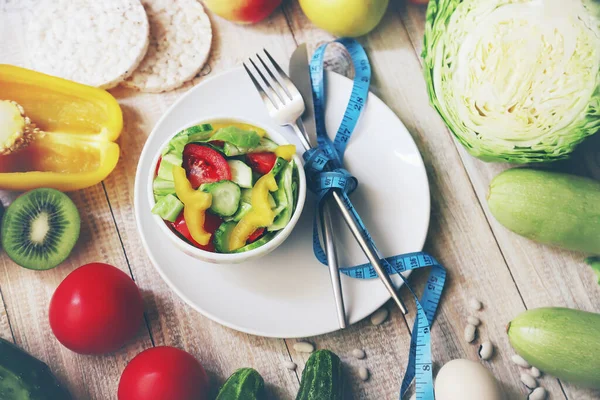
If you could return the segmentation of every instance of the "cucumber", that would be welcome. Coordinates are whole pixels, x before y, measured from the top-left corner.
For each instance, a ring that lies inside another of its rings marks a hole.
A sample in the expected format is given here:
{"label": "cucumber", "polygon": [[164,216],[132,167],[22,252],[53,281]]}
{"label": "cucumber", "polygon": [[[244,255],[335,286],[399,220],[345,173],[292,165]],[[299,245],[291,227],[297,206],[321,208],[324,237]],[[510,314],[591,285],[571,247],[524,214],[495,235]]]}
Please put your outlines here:
{"label": "cucumber", "polygon": [[[247,189],[245,188],[241,190],[241,201],[242,203],[251,204],[251,202],[252,189]],[[270,193],[268,195],[268,200],[271,207],[271,208],[275,208],[277,205],[276,201]]]}
{"label": "cucumber", "polygon": [[233,215],[234,216],[229,217],[231,221],[239,222],[252,208],[250,204],[249,203],[241,202],[237,212]]}
{"label": "cucumber", "polygon": [[265,399],[264,381],[260,374],[255,370],[251,368],[242,368],[234,372],[227,380],[221,388],[217,396],[216,400],[261,400]]}
{"label": "cucumber", "polygon": [[232,221],[230,222],[225,222],[221,224],[214,234],[214,239],[215,250],[219,253],[229,253],[229,239],[232,231],[238,223]]}
{"label": "cucumber", "polygon": [[600,389],[600,314],[596,314],[582,311],[564,308],[539,308],[524,312],[511,322],[508,327],[508,336],[511,344],[518,354],[532,365],[545,372],[558,378],[583,387]]}
{"label": "cucumber", "polygon": [[252,188],[253,182],[252,169],[246,164],[242,161],[238,160],[227,160],[228,164],[230,168],[232,176],[232,181],[242,188]]}
{"label": "cucumber", "polygon": [[288,161],[280,157],[277,157],[276,161],[271,171],[275,177],[287,166],[288,162]]}
{"label": "cucumber", "polygon": [[262,246],[270,241],[275,235],[275,233],[267,233],[262,237],[254,242],[247,245],[232,252],[233,253],[240,253],[252,250]]}
{"label": "cucumber", "polygon": [[600,254],[600,182],[586,178],[561,173],[528,169],[509,169],[495,177],[491,183],[488,198],[489,209],[496,219],[508,229],[518,234],[541,243],[593,254]]}
{"label": "cucumber", "polygon": [[334,353],[328,350],[318,350],[310,356],[306,363],[302,376],[299,392],[295,400],[344,400],[344,386],[342,364],[338,356]]}
{"label": "cucumber", "polygon": [[290,163],[286,165],[280,175],[278,182],[277,181],[278,189],[275,195],[277,199],[283,201],[284,198],[287,205],[279,212],[272,225],[268,226],[268,231],[277,231],[283,229],[289,222],[293,213],[294,203],[294,197],[292,185],[293,179],[293,164]]}
{"label": "cucumber", "polygon": [[228,217],[234,215],[237,211],[240,205],[241,191],[239,186],[231,181],[225,180],[220,182],[201,184],[200,190],[210,193],[212,196],[212,203],[210,209],[212,212],[222,217]]}
{"label": "cucumber", "polygon": [[160,197],[152,209],[152,213],[159,216],[163,219],[174,223],[178,216],[184,207],[183,203],[173,194],[169,194],[165,196]]}
{"label": "cucumber", "polygon": [[168,180],[158,177],[153,180],[153,189],[155,197],[156,198],[168,195],[169,194],[175,194],[175,187],[173,179]]}
{"label": "cucumber", "polygon": [[69,400],[72,398],[68,391],[59,383],[46,364],[23,351],[5,340],[0,339],[0,399],[5,400]]}

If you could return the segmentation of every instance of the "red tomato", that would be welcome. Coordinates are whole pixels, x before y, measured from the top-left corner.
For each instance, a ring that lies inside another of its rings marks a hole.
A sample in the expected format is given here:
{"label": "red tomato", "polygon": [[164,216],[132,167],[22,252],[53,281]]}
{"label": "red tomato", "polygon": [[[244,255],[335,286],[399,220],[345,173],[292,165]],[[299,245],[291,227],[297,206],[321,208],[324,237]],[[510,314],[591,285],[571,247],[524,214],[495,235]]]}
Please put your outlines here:
{"label": "red tomato", "polygon": [[165,346],[147,349],[132,359],[122,373],[118,388],[118,400],[206,400],[208,396],[209,380],[204,368],[193,356],[182,350],[172,347]]}
{"label": "red tomato", "polygon": [[260,153],[252,153],[247,155],[247,160],[250,165],[254,170],[260,174],[264,175],[271,171],[271,170],[275,164],[277,157],[274,153],[270,152],[264,152]]}
{"label": "red tomato", "polygon": [[[182,211],[177,218],[175,222],[171,223],[171,226],[180,234],[194,246],[206,251],[215,252],[214,244],[213,244],[212,240],[206,245],[202,245],[196,242],[192,237],[187,226],[186,222],[184,218],[184,214]],[[206,212],[204,227],[206,231],[212,234],[216,231],[223,221],[221,218],[209,212]]]}
{"label": "red tomato", "polygon": [[231,180],[231,172],[228,164],[225,158],[217,151],[212,148],[192,143],[185,146],[183,154],[183,166],[187,173],[188,178],[193,187],[197,188],[203,183],[207,183],[216,182],[222,180]]}
{"label": "red tomato", "polygon": [[75,352],[83,354],[98,354],[116,351],[135,336],[143,320],[143,302],[138,288],[132,279],[122,271],[110,265],[101,263],[92,263],[83,266],[70,273],[57,288],[50,302],[49,321],[54,334],[61,344]]}
{"label": "red tomato", "polygon": [[265,232],[265,228],[259,228],[250,235],[247,241],[248,243],[252,243],[259,239],[264,233]]}

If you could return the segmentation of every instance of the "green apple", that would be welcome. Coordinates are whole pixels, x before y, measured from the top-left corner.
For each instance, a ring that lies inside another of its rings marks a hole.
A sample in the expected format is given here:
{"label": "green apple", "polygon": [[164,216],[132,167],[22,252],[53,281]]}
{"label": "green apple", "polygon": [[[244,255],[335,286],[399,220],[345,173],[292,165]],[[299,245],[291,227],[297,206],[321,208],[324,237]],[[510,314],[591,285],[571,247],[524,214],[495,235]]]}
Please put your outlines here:
{"label": "green apple", "polygon": [[389,0],[300,0],[300,4],[302,9],[306,15],[316,26],[338,36],[358,37],[366,34],[373,30],[380,22],[388,6]]}
{"label": "green apple", "polygon": [[267,17],[280,5],[282,0],[204,0],[204,4],[214,13],[228,20],[244,24],[256,23]]}

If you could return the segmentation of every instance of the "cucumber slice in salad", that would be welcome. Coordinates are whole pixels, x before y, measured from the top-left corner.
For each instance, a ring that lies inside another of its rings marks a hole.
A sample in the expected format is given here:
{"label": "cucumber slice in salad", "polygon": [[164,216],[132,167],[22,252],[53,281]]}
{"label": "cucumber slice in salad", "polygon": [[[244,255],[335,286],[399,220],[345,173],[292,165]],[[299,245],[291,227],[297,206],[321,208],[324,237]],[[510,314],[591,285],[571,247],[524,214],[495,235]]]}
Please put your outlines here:
{"label": "cucumber slice in salad", "polygon": [[233,159],[235,160],[227,160],[231,173],[232,177],[232,181],[242,188],[252,188],[253,182],[252,169],[246,164],[242,161]]}
{"label": "cucumber slice in salad", "polygon": [[236,222],[226,222],[221,224],[215,232],[213,241],[215,246],[215,250],[220,253],[229,253],[229,241],[231,233],[237,224]]}
{"label": "cucumber slice in salad", "polygon": [[[251,205],[252,188],[245,188],[241,190],[241,200],[242,204],[246,204]],[[277,203],[276,201],[270,193],[269,192],[268,197],[269,205],[273,208],[277,207]]]}
{"label": "cucumber slice in salad", "polygon": [[240,205],[241,193],[240,187],[232,181],[225,180],[219,182],[203,184],[200,186],[200,190],[210,193],[212,196],[212,203],[210,209],[213,213],[223,217],[230,217],[236,213]]}
{"label": "cucumber slice in salad", "polygon": [[178,216],[184,207],[183,203],[173,194],[169,194],[165,196],[160,197],[152,209],[152,213],[158,215],[163,219],[174,223]]}
{"label": "cucumber slice in salad", "polygon": [[288,163],[288,161],[280,157],[277,157],[276,161],[271,171],[275,177],[277,177],[279,173],[283,170]]}
{"label": "cucumber slice in salad", "polygon": [[261,238],[252,243],[249,244],[243,247],[232,252],[230,253],[240,253],[252,250],[262,246],[270,241],[275,235],[275,233],[267,233]]}
{"label": "cucumber slice in salad", "polygon": [[286,165],[281,174],[277,182],[278,188],[275,195],[277,199],[281,199],[281,202],[285,197],[286,205],[280,212],[275,219],[272,225],[271,225],[266,229],[270,232],[277,231],[283,229],[289,222],[293,213],[294,207],[293,180],[293,162]]}

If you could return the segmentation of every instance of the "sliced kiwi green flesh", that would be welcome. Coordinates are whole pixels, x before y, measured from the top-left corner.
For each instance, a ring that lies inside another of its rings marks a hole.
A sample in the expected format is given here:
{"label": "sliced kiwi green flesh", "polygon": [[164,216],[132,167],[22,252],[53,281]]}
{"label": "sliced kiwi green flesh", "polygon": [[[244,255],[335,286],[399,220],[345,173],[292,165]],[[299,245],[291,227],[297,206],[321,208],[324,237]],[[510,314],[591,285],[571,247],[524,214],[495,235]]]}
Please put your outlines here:
{"label": "sliced kiwi green flesh", "polygon": [[40,188],[26,193],[19,197],[7,208],[2,222],[1,233],[2,246],[10,258],[19,265],[28,269],[43,270],[54,268],[67,258],[75,245],[80,233],[80,218],[79,213],[75,205],[69,197],[63,193],[54,189]]}

